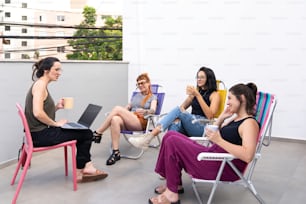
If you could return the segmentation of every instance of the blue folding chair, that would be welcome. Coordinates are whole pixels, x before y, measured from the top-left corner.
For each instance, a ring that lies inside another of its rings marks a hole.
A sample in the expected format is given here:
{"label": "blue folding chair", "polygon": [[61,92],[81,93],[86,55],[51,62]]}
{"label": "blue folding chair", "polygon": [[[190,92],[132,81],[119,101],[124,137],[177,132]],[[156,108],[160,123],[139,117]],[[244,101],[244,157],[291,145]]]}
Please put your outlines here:
{"label": "blue folding chair", "polygon": [[[121,133],[129,144],[133,147],[135,147],[129,142],[128,138],[136,134],[143,134],[147,133],[156,127],[156,123],[163,114],[161,114],[162,106],[164,101],[165,93],[163,92],[158,92],[158,90],[161,86],[157,84],[152,84],[151,86],[151,90],[153,94],[157,96],[157,107],[155,113],[156,114],[149,114],[144,117],[148,120],[146,128],[144,131],[136,131],[126,130],[122,130]],[[138,159],[143,155],[144,151],[143,149],[138,149],[138,152],[133,155],[121,154],[122,159],[123,158],[134,159]],[[157,144],[151,144],[150,147],[157,148],[161,145],[161,140],[159,136],[158,136],[154,138],[158,139],[157,140]],[[138,92],[136,91],[132,93],[132,97]]]}

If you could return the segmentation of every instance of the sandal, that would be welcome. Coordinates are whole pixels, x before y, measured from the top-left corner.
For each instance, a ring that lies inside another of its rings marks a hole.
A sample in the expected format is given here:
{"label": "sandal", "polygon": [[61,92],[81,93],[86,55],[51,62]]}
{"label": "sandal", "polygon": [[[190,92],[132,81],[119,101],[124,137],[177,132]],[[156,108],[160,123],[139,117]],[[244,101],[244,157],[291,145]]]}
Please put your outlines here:
{"label": "sandal", "polygon": [[92,141],[96,143],[100,143],[102,138],[102,134],[95,131],[94,130],[93,135]]}
{"label": "sandal", "polygon": [[120,160],[121,159],[120,152],[119,150],[113,150],[113,152],[107,160],[106,163],[106,165],[112,165],[116,163],[116,161]]}
{"label": "sandal", "polygon": [[105,172],[101,171],[97,169],[96,170],[94,173],[82,173],[82,175],[81,179],[77,180],[78,183],[82,183],[94,181],[100,180],[105,178],[109,175]]}
{"label": "sandal", "polygon": [[[164,191],[165,193],[166,187],[165,185],[161,185],[157,187],[154,189],[155,194],[156,193],[157,194],[162,194]],[[176,193],[180,194],[183,194],[184,193],[184,189],[181,185],[179,188],[178,186],[178,192]]]}
{"label": "sandal", "polygon": [[162,195],[155,197],[149,199],[148,202],[150,204],[180,204],[180,200],[176,201],[177,202],[172,202],[168,200],[166,196]]}

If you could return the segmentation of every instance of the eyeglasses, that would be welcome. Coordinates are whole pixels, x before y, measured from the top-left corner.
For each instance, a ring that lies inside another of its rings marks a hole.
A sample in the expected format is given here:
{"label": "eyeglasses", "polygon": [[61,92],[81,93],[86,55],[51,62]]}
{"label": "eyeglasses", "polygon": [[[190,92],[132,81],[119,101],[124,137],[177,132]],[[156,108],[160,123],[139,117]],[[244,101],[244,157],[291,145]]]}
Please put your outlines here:
{"label": "eyeglasses", "polygon": [[142,86],[146,83],[148,82],[145,81],[141,81],[137,83],[136,86],[138,87],[142,85]]}
{"label": "eyeglasses", "polygon": [[207,78],[204,76],[198,76],[194,78],[198,80],[203,80]]}

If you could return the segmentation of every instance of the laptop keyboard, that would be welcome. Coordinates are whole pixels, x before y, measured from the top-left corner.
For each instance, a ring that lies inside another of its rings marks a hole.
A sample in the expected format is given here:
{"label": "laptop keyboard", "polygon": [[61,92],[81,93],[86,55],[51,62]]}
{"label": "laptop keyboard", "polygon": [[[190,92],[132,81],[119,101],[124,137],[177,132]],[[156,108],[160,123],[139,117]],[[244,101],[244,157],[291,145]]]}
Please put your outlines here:
{"label": "laptop keyboard", "polygon": [[73,127],[83,127],[81,125],[74,123],[69,123],[68,121],[67,125],[69,125]]}

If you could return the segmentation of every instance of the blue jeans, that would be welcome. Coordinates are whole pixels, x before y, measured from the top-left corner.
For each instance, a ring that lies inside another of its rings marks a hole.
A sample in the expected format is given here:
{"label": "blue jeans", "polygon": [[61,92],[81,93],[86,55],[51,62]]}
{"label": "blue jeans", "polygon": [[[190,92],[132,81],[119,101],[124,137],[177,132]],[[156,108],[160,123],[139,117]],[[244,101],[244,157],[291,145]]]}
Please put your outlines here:
{"label": "blue jeans", "polygon": [[[186,111],[182,112],[178,106],[173,109],[157,123],[157,125],[161,125],[163,132],[167,129],[176,131],[188,136],[198,136],[198,137],[202,136],[205,128],[205,124],[199,123],[194,123],[193,125],[192,121],[195,119],[201,119],[205,118],[204,116],[196,115],[194,115]],[[179,122],[174,120],[179,119]]]}

